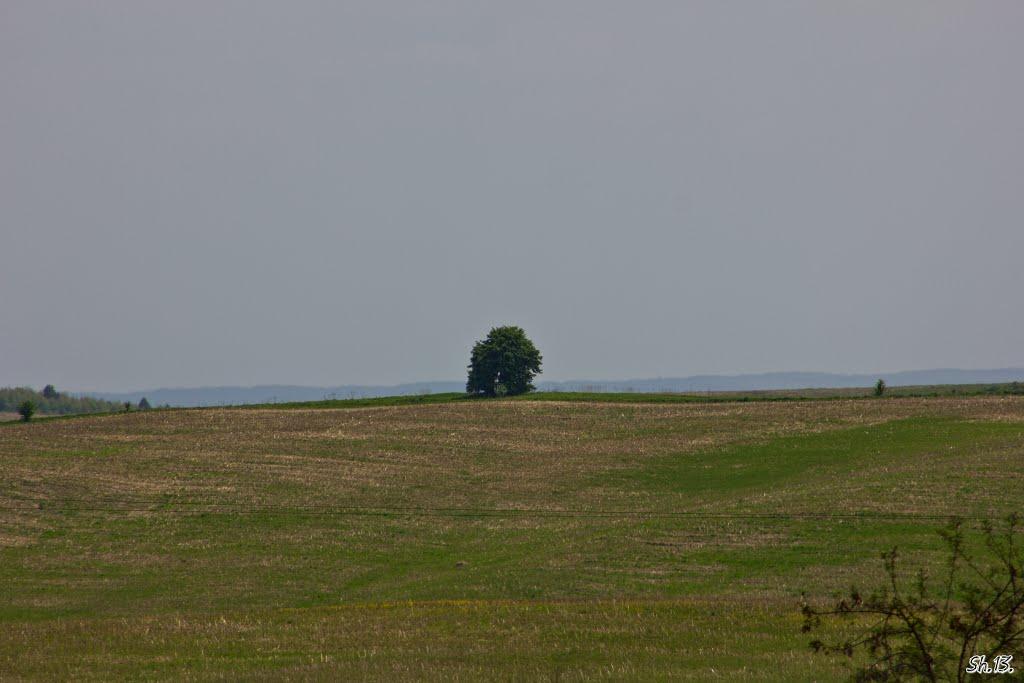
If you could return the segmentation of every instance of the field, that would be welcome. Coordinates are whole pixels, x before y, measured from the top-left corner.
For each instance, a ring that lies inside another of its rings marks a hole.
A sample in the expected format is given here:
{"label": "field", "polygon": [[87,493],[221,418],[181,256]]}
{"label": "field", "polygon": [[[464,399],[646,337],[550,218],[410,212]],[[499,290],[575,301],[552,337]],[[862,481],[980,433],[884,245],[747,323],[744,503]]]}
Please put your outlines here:
{"label": "field", "polygon": [[1020,510],[1024,499],[1024,396],[752,401],[569,401],[548,395],[546,400],[462,401],[436,397],[394,405],[165,410],[0,425],[0,680],[70,679],[523,680],[836,680],[846,675],[841,663],[811,653],[799,629],[801,593],[821,602],[854,584],[870,587],[881,581],[879,553],[897,544],[917,564],[937,566],[942,558],[936,530],[954,513],[976,521]]}

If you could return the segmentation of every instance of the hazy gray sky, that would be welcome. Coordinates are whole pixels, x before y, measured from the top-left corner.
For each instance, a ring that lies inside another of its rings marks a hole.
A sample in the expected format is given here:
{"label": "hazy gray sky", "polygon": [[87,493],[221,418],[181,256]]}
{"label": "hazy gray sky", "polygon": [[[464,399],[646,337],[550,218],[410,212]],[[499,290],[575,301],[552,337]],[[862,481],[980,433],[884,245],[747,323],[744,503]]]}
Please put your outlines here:
{"label": "hazy gray sky", "polygon": [[463,377],[470,345],[496,323],[522,324],[545,355],[546,379],[606,378],[779,370],[859,371],[1024,365],[1022,258],[1024,254],[1024,2],[761,2],[252,2],[51,2],[4,0],[0,16],[0,385],[53,383],[72,389],[117,390],[169,385],[386,383]]}

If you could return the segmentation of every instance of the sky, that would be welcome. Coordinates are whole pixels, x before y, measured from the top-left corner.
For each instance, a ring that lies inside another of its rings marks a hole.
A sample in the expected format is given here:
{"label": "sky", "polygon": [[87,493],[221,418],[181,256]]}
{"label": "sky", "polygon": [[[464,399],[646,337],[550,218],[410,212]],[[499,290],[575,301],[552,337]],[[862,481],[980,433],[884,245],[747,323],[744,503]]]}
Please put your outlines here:
{"label": "sky", "polygon": [[1024,221],[1024,2],[1008,1],[605,2],[600,0],[490,2],[65,1],[7,0],[0,4],[0,384],[101,391],[204,385],[391,383],[463,378],[471,344],[497,324],[521,324],[544,354],[544,379],[602,379],[789,370],[864,372],[942,367],[1024,366]]}

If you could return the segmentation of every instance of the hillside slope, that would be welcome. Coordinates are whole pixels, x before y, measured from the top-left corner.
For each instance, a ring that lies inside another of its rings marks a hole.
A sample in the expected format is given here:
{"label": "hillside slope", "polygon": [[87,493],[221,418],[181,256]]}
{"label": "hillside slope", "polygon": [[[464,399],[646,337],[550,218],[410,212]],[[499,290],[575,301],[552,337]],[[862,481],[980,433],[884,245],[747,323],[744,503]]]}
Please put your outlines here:
{"label": "hillside slope", "polygon": [[[585,379],[562,381],[537,381],[538,390],[548,392],[739,392],[793,390],[810,388],[827,389],[870,388],[880,376],[892,387],[905,386],[1006,383],[1024,380],[1024,368],[1003,368],[974,370],[956,369],[936,369],[867,374],[847,374],[816,372],[780,372],[732,375],[702,375],[685,377],[643,378],[620,380]],[[307,386],[285,385],[162,388],[131,392],[91,393],[103,398],[119,402],[128,401],[136,403],[145,395],[153,405],[192,406],[212,406],[313,401],[462,392],[465,387],[465,381],[434,381],[385,386],[375,385]]]}
{"label": "hillside slope", "polygon": [[473,679],[542,678],[832,680],[843,672],[831,661],[811,654],[799,629],[799,594],[818,598],[879,577],[878,552],[897,544],[926,565],[939,562],[937,530],[949,514],[988,519],[1022,507],[1024,493],[1024,397],[677,404],[469,401],[367,408],[158,411],[5,426],[0,435],[0,678],[334,678]]}

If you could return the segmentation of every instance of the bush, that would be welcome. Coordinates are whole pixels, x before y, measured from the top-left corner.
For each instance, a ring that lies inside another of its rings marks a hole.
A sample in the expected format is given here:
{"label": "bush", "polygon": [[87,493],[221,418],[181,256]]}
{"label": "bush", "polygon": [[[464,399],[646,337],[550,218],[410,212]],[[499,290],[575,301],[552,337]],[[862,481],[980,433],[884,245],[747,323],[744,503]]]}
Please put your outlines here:
{"label": "bush", "polygon": [[965,681],[977,665],[996,667],[1011,660],[998,658],[1009,656],[1018,660],[1024,655],[1024,581],[1021,574],[1024,557],[1019,519],[1012,515],[998,532],[991,524],[983,524],[984,557],[968,550],[960,521],[940,533],[950,553],[943,576],[933,581],[923,569],[909,582],[898,568],[899,556],[895,548],[883,554],[885,577],[883,586],[867,596],[854,589],[831,608],[819,610],[804,604],[804,633],[820,627],[823,617],[838,617],[871,624],[844,642],[828,644],[816,639],[810,643],[813,651],[853,658],[859,653],[867,657],[854,672],[855,681]]}
{"label": "bush", "polygon": [[30,400],[26,400],[18,406],[18,414],[20,415],[23,422],[29,422],[36,412],[36,404]]}

